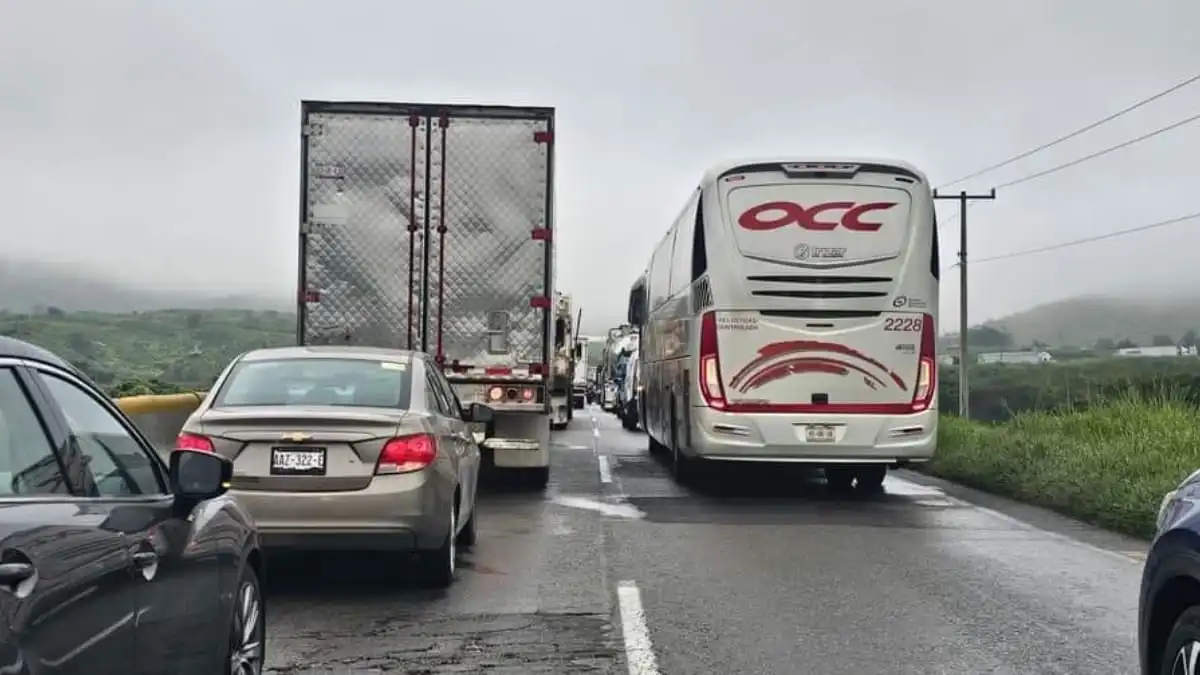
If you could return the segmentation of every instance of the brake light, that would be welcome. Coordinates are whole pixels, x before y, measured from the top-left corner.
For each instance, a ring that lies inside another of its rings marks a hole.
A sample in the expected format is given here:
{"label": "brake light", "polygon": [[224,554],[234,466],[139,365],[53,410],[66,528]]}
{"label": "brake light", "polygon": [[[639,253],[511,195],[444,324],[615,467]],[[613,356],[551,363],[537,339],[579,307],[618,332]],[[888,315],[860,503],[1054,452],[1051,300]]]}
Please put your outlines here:
{"label": "brake light", "polygon": [[919,365],[919,370],[912,403],[912,412],[921,412],[927,410],[932,405],[936,389],[937,378],[936,365],[936,331],[933,316],[929,314],[924,314],[923,319]]}
{"label": "brake light", "polygon": [[716,313],[711,311],[705,313],[701,320],[699,358],[699,386],[701,394],[705,402],[709,407],[717,409],[725,409],[727,404],[721,383],[717,336]]}
{"label": "brake light", "polygon": [[388,441],[382,449],[375,471],[375,475],[408,473],[426,468],[435,461],[437,453],[437,442],[434,436],[423,433],[394,438]]}
{"label": "brake light", "polygon": [[181,432],[177,437],[175,444],[175,450],[185,450],[209,452],[215,452],[214,446],[211,440],[206,436],[185,432]]}
{"label": "brake light", "polygon": [[492,401],[497,402],[503,400],[504,396],[504,392],[503,388],[498,386],[494,386],[489,389],[488,394],[488,399]]}
{"label": "brake light", "polygon": [[521,393],[522,398],[525,402],[529,402],[533,400],[535,396],[535,390],[531,388],[524,388]]}

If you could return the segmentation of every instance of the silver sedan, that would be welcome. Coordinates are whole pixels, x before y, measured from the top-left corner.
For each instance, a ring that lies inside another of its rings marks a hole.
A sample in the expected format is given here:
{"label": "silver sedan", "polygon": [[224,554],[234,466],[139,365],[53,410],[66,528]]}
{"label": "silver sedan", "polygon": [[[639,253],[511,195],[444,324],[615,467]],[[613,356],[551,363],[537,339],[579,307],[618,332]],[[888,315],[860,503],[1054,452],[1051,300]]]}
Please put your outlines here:
{"label": "silver sedan", "polygon": [[464,411],[453,389],[426,353],[345,346],[268,348],[241,355],[228,367],[182,429],[175,447],[216,452],[234,461],[231,490],[256,520],[265,547],[276,549],[342,549],[415,553],[422,578],[435,586],[449,586],[455,576],[458,548],[473,545],[476,535],[476,495],[481,452],[467,422],[488,422],[491,410],[477,404]]}

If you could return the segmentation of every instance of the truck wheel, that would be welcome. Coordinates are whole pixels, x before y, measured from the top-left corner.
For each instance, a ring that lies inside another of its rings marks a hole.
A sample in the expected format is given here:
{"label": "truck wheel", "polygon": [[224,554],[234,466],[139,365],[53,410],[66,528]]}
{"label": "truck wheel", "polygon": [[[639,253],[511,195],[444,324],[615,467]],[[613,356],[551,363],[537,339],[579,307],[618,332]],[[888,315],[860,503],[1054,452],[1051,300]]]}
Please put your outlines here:
{"label": "truck wheel", "polygon": [[882,491],[888,468],[882,465],[873,465],[858,468],[855,473],[857,489],[863,492],[872,493],[876,493]]}
{"label": "truck wheel", "polygon": [[829,466],[824,469],[828,491],[835,493],[845,493],[850,491],[856,474],[852,468],[843,466]]}
{"label": "truck wheel", "polygon": [[526,469],[527,472],[526,477],[530,488],[536,490],[543,490],[547,486],[550,475],[550,467],[538,467],[530,469]]}
{"label": "truck wheel", "polygon": [[621,417],[622,427],[629,431],[637,431],[638,429],[637,420],[635,414],[626,414]]}

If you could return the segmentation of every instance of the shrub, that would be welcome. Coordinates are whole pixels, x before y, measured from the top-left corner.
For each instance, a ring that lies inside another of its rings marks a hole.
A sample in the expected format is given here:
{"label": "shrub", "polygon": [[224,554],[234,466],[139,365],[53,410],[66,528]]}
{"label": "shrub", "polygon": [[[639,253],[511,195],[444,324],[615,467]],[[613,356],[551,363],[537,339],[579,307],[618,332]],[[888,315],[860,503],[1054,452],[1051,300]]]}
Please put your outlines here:
{"label": "shrub", "polygon": [[1166,388],[1153,395],[1134,390],[1118,396],[1091,400],[1088,407],[1051,412],[1038,411],[1017,413],[1010,421],[999,424],[971,421],[945,415],[941,419],[938,454],[924,469],[931,474],[1056,511],[1098,525],[1135,536],[1152,536],[1157,509],[1163,495],[1200,466],[1200,410],[1184,395]]}

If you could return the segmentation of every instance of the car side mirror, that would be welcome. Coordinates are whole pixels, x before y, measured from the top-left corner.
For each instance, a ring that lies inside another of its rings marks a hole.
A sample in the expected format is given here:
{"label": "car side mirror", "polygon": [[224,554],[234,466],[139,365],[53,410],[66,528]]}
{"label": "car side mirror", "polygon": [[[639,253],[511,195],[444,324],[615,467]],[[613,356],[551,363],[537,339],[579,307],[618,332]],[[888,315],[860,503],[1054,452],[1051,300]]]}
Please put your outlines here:
{"label": "car side mirror", "polygon": [[228,491],[233,473],[233,462],[227,458],[207,451],[191,450],[173,450],[169,459],[169,476],[172,492],[178,500],[190,505],[222,495]]}
{"label": "car side mirror", "polygon": [[488,423],[494,420],[494,414],[492,409],[484,404],[476,403],[471,403],[466,412],[465,421],[479,423]]}

